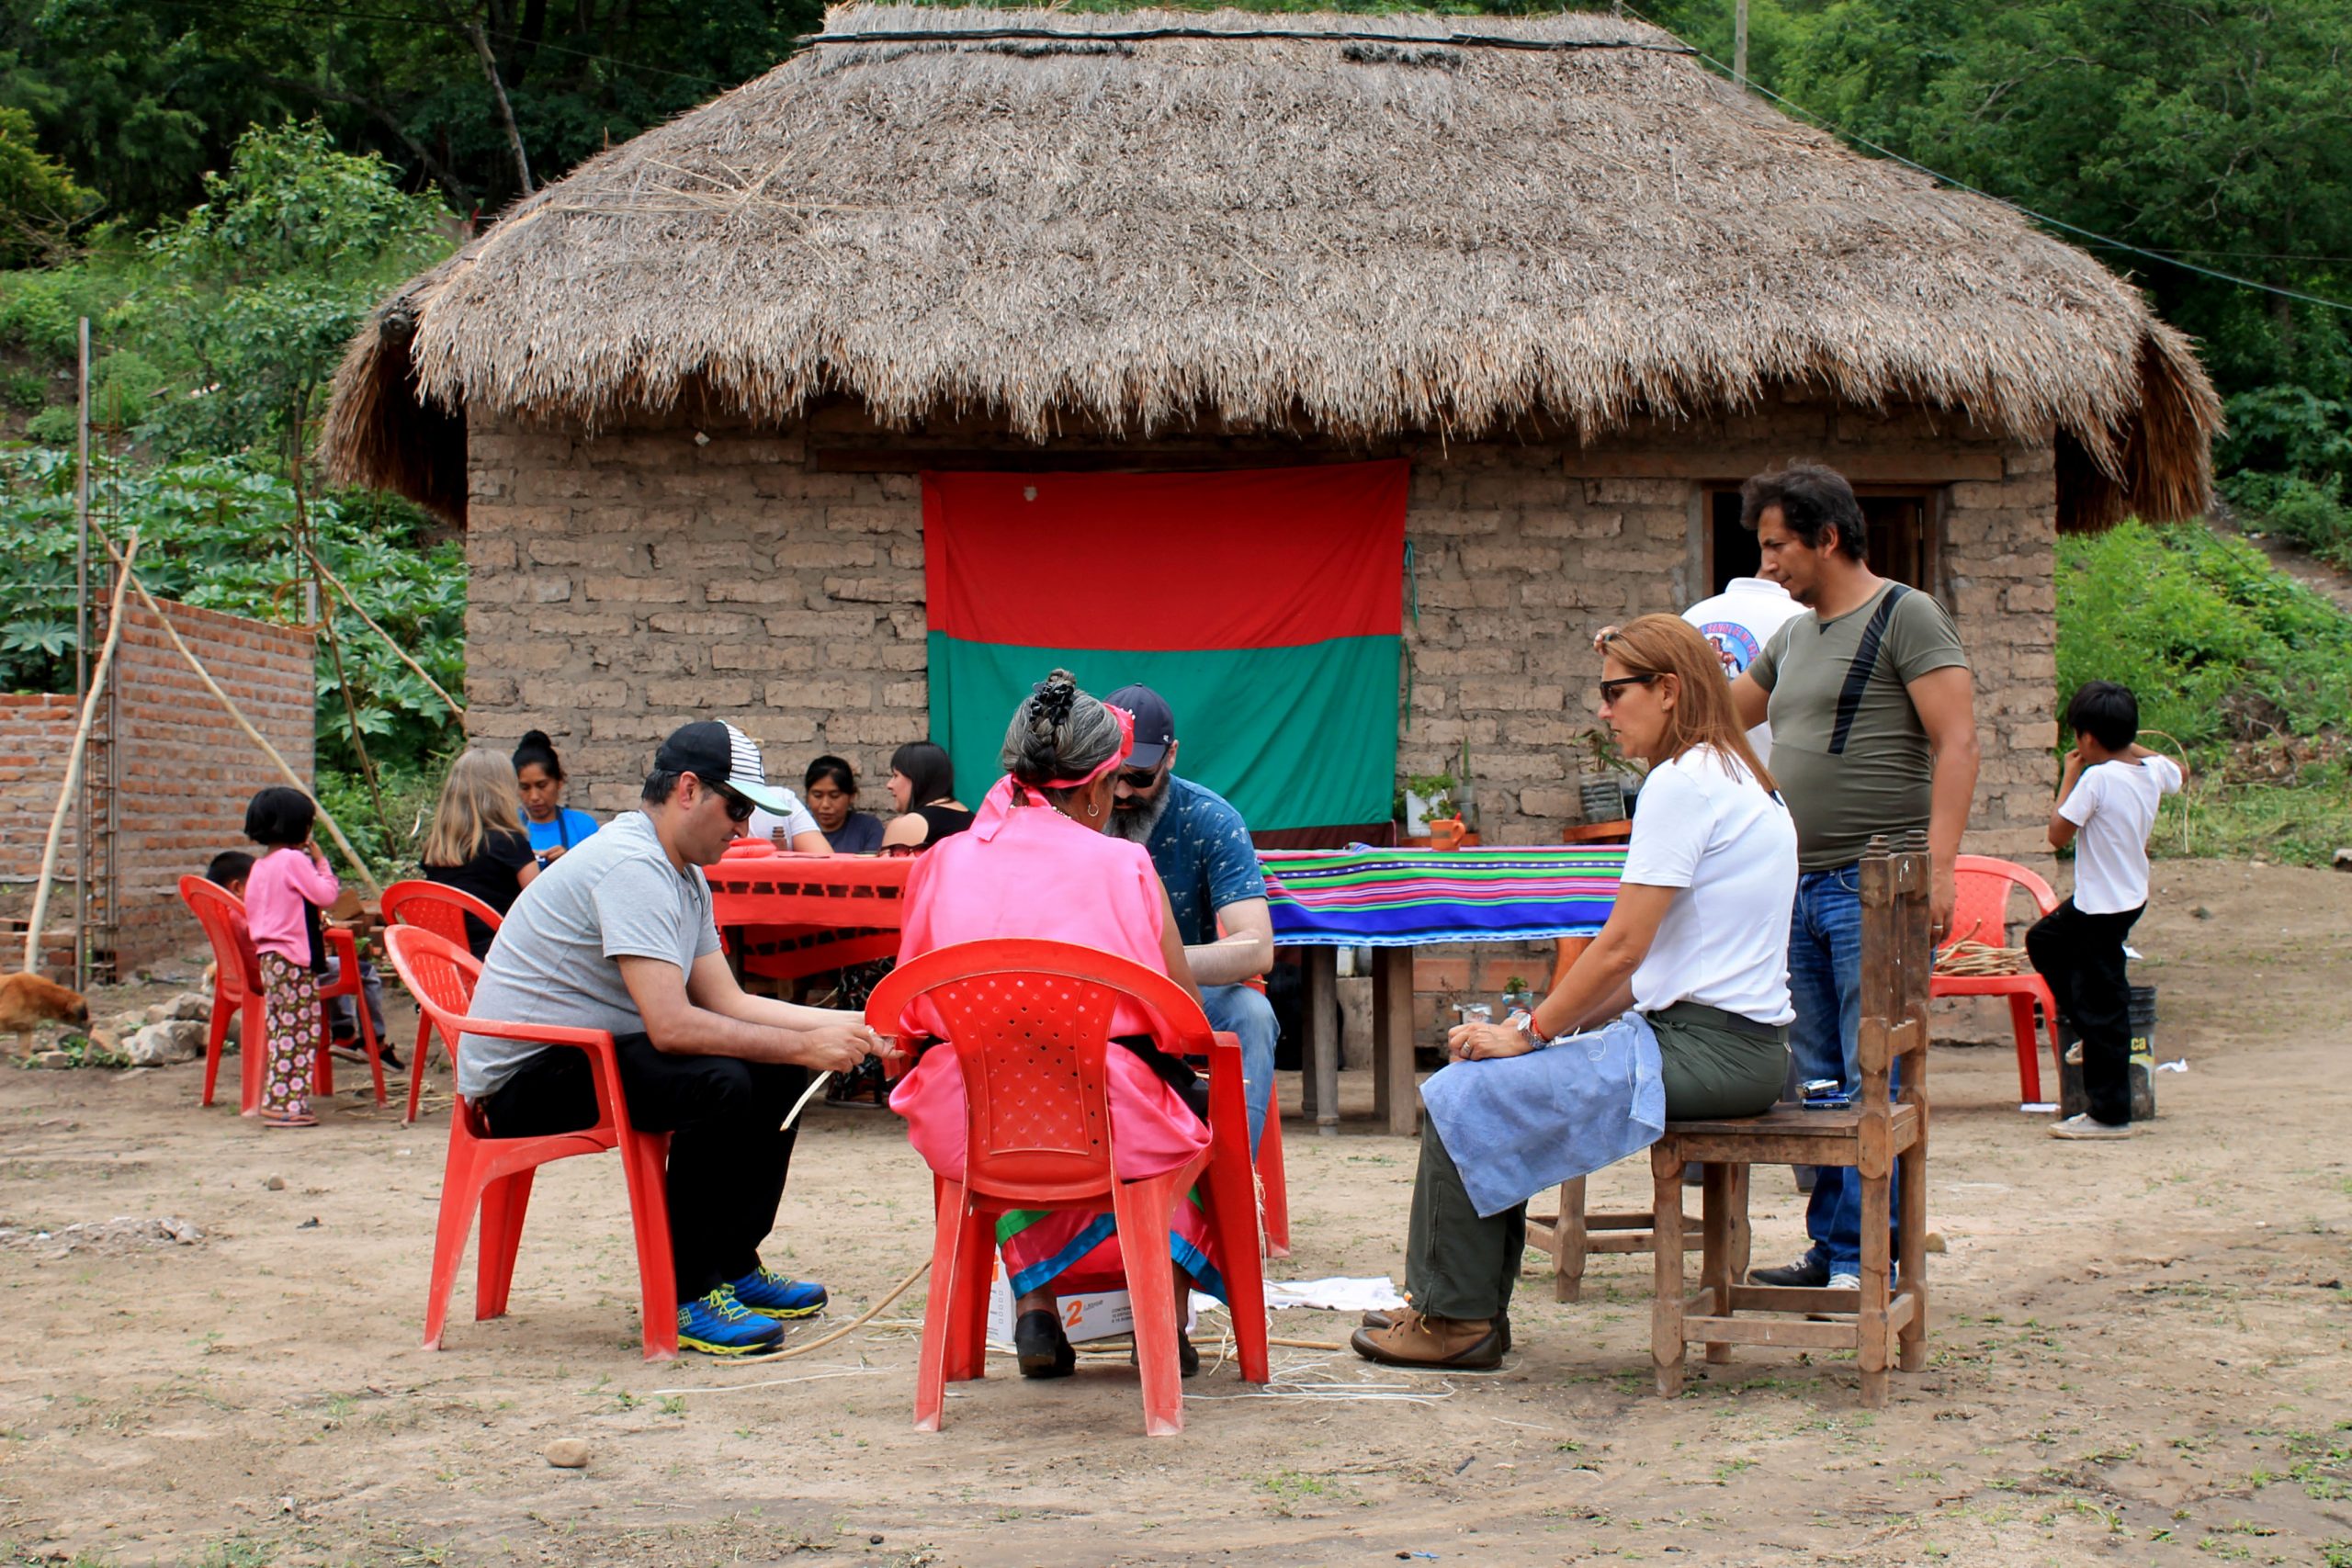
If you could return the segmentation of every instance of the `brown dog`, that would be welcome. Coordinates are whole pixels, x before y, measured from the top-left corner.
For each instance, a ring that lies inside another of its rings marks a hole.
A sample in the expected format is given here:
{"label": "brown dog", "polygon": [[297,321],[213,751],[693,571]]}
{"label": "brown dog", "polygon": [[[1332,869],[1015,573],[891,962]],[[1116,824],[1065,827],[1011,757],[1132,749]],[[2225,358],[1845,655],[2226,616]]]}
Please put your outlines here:
{"label": "brown dog", "polygon": [[86,1028],[90,1018],[85,999],[74,990],[32,974],[21,972],[0,977],[0,1033],[16,1032],[20,1057],[31,1055],[35,1027],[43,1021],[56,1021]]}

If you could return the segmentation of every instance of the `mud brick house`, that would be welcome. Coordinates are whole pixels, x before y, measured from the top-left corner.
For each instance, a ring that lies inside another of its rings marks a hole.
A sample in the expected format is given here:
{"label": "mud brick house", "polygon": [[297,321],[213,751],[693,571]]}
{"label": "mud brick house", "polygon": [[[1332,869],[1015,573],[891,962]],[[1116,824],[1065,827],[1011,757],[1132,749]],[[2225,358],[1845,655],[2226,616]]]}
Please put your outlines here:
{"label": "mud brick house", "polygon": [[[628,805],[654,739],[690,715],[730,718],[771,744],[781,774],[830,750],[875,778],[893,746],[947,722],[925,507],[942,475],[1183,475],[1402,462],[1401,673],[1363,682],[1385,775],[1468,767],[1487,841],[1545,841],[1573,819],[1601,622],[1689,604],[1753,561],[1735,501],[1744,476],[1796,457],[1833,463],[1866,495],[1874,563],[1951,606],[1979,671],[1984,756],[1971,849],[2034,852],[2052,781],[2054,537],[2121,518],[2193,515],[2206,502],[2216,400],[2188,345],[2129,286],[2006,208],[1851,152],[1714,76],[1670,36],[1626,19],[991,11],[874,6],[838,9],[808,48],[763,76],[581,167],[386,302],[355,344],[339,378],[325,450],[341,479],[396,489],[465,525],[470,563],[469,727],[492,743],[546,728],[599,809]],[[1057,629],[1094,596],[1178,594],[1205,626],[1218,594],[1122,566],[1145,542],[1115,507],[1047,542],[1023,618],[1041,649],[1079,647]],[[1266,696],[1245,687],[1178,714],[1187,738]],[[1196,740],[1184,771],[1231,790],[1234,760]],[[1221,573],[1236,596],[1261,591],[1243,558]],[[1392,548],[1387,520],[1367,520],[1363,548]]]}

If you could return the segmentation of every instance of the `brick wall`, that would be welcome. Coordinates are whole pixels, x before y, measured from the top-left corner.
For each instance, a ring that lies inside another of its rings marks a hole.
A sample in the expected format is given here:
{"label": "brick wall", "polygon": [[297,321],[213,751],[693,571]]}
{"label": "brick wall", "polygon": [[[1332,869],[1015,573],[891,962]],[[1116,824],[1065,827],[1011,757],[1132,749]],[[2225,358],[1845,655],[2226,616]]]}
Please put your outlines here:
{"label": "brick wall", "polygon": [[[0,694],[0,884],[28,883],[36,876],[62,779],[62,758],[77,727],[79,707],[72,695]],[[74,822],[69,813],[59,863],[70,874],[75,865]],[[17,955],[0,950],[0,973],[13,969]],[[12,898],[9,913],[17,913]]]}
{"label": "brick wall", "polygon": [[[773,774],[791,778],[820,750],[846,755],[869,784],[865,805],[887,807],[877,784],[892,747],[924,735],[927,711],[919,484],[915,464],[952,465],[992,446],[985,427],[943,422],[914,434],[875,431],[855,410],[839,409],[778,432],[668,417],[596,436],[478,421],[470,432],[469,704],[472,734],[500,746],[539,726],[562,747],[577,803],[604,813],[630,806],[654,741],[689,716],[729,718],[771,749]],[[1860,481],[1920,484],[1939,506],[1945,593],[1977,666],[1984,761],[1969,847],[2011,856],[2036,853],[2052,744],[2053,468],[2048,442],[2017,443],[1917,408],[1867,413],[1791,398],[1735,417],[1645,425],[1587,446],[1538,430],[1484,443],[1404,441],[1349,453],[1323,444],[1212,436],[1139,446],[1072,436],[1045,449],[1049,461],[1102,450],[1170,465],[1272,463],[1401,455],[1414,465],[1407,528],[1418,556],[1412,712],[1399,732],[1402,774],[1448,770],[1465,740],[1487,841],[1549,841],[1575,815],[1579,736],[1595,723],[1593,628],[1647,611],[1675,611],[1704,593],[1703,496],[1708,486],[1794,457],[1826,459]]]}
{"label": "brick wall", "polygon": [[[123,976],[199,944],[201,936],[177,899],[176,879],[203,866],[220,849],[250,848],[242,835],[245,806],[256,789],[281,781],[273,765],[228,717],[142,604],[130,605],[111,674],[116,776],[117,965]],[[315,677],[311,632],[165,602],[173,626],[241,710],[305,780],[311,776]],[[0,700],[0,878],[36,875],[42,837],[60,786],[76,714],[72,697]],[[24,778],[11,782],[16,713],[41,701],[51,705],[51,738]],[[76,866],[70,844],[60,859],[63,879],[51,894],[51,920],[70,925],[77,904],[72,882]],[[28,829],[29,851],[20,848],[17,790],[39,796],[39,822]]]}

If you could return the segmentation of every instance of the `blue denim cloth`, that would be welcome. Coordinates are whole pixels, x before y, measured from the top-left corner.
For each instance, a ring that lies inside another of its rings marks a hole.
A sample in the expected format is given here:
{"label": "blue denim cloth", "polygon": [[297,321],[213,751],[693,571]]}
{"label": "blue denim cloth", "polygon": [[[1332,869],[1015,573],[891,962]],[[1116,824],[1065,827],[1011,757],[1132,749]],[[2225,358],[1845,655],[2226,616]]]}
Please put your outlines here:
{"label": "blue denim cloth", "polygon": [[1631,1010],[1597,1030],[1558,1039],[1546,1048],[1517,1056],[1452,1063],[1421,1085],[1422,1100],[1479,1216],[1490,1218],[1566,1180],[1595,1171],[1652,1145],[1665,1128],[1666,1111],[1660,1048],[1647,1019]]}
{"label": "blue denim cloth", "polygon": [[[1849,1094],[1860,1091],[1858,1044],[1860,1011],[1860,927],[1858,865],[1800,875],[1792,922],[1788,955],[1792,1000],[1795,1012],[1789,1041],[1800,1080],[1836,1078]],[[1807,1213],[1807,1233],[1833,1273],[1860,1269],[1860,1179],[1851,1168],[1819,1168]]]}
{"label": "blue denim cloth", "polygon": [[1251,986],[1236,985],[1203,987],[1203,1008],[1212,1030],[1236,1034],[1242,1055],[1250,1146],[1254,1159],[1271,1103],[1279,1026],[1267,996]]}

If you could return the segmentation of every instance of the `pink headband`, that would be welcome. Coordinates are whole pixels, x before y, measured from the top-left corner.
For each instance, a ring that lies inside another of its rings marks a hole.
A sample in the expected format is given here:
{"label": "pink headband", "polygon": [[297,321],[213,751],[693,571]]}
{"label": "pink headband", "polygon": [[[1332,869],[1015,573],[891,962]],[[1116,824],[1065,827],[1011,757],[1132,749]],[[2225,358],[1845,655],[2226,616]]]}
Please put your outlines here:
{"label": "pink headband", "polygon": [[1075,780],[1050,780],[1044,787],[1055,789],[1076,789],[1091,784],[1125,761],[1132,753],[1135,719],[1132,712],[1114,705],[1104,704],[1105,708],[1115,717],[1121,735],[1120,744],[1114,753],[1082,777]]}

